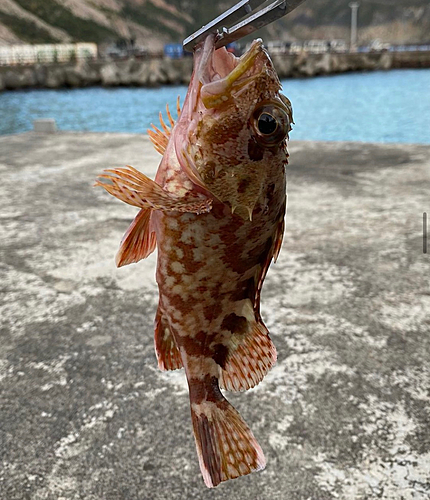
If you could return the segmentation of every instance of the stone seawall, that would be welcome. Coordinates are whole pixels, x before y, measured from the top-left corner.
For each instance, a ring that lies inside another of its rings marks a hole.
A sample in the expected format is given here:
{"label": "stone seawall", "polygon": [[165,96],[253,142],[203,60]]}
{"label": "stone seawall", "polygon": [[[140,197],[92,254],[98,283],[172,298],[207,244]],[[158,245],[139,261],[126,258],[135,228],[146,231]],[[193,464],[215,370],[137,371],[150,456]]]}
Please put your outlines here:
{"label": "stone seawall", "polygon": [[[6,67],[0,67],[0,90],[10,90],[28,88],[43,88],[82,87],[98,85],[107,86],[152,86],[189,83],[192,70],[192,57],[177,60],[165,59],[140,60],[132,58],[121,61],[100,61],[59,64]],[[338,54],[334,53],[316,54],[301,53],[297,54],[274,55],[273,60],[280,78],[299,77],[309,77],[319,75],[355,71],[386,70],[394,68],[430,68],[430,52],[407,52],[401,53],[383,52],[375,53]]]}

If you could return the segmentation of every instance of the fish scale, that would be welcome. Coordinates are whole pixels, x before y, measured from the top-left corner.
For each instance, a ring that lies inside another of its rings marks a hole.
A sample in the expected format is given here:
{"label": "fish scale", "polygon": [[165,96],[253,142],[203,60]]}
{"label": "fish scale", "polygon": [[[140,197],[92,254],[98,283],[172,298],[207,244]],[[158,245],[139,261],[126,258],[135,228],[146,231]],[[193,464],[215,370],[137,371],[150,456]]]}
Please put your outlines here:
{"label": "fish scale", "polygon": [[[163,157],[154,181],[131,167],[107,170],[96,182],[119,199],[141,209],[123,239],[116,259],[119,266],[137,262],[158,248],[156,277],[159,289],[159,304],[155,320],[155,346],[159,368],[165,371],[184,367],[188,382],[192,422],[200,468],[206,485],[213,488],[223,481],[263,469],[266,463],[263,452],[250,429],[219,389],[243,391],[259,384],[276,360],[276,350],[260,315],[260,296],[265,276],[272,261],[277,259],[283,237],[286,206],[286,142],[292,121],[291,104],[280,92],[280,83],[269,57],[259,40],[253,42],[248,52],[241,58],[234,57],[223,48],[215,51],[215,37],[210,35],[195,49],[193,77],[178,121],[174,124],[168,111],[171,130],[162,122],[162,129],[154,128],[149,137]],[[260,121],[271,126],[260,128]]]}

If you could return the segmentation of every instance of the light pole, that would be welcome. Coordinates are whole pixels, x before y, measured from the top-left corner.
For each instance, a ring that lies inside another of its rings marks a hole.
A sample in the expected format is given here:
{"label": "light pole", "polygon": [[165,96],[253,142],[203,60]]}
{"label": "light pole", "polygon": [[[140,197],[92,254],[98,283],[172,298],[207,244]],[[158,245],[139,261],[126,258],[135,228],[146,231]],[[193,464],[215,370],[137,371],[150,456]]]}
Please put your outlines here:
{"label": "light pole", "polygon": [[348,6],[352,9],[351,12],[351,34],[350,47],[350,51],[355,51],[356,49],[357,37],[357,19],[358,15],[357,15],[359,4],[358,2],[351,2]]}

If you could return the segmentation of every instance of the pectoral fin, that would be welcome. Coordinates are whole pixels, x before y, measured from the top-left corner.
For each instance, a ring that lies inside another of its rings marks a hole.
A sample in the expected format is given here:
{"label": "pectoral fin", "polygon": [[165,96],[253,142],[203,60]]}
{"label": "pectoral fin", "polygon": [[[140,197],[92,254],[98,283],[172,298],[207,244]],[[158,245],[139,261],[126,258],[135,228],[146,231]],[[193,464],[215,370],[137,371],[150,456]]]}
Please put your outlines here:
{"label": "pectoral fin", "polygon": [[101,186],[108,192],[122,201],[129,204],[141,208],[148,209],[196,213],[198,214],[211,211],[212,205],[212,200],[208,198],[196,197],[189,195],[178,197],[166,191],[158,184],[131,166],[124,167],[126,168],[107,169],[96,180],[95,186]]}
{"label": "pectoral fin", "polygon": [[128,264],[135,263],[145,258],[155,250],[156,246],[156,235],[152,230],[150,222],[151,220],[152,209],[146,208],[142,208],[139,212],[128,229],[123,238],[118,252],[115,259],[117,267],[120,267]]}

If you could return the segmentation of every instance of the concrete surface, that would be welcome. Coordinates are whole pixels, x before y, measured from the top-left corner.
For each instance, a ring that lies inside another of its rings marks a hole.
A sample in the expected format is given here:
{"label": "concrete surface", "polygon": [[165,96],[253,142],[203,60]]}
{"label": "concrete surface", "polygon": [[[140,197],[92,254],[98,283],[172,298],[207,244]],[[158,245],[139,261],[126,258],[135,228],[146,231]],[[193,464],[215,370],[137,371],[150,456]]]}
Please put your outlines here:
{"label": "concrete surface", "polygon": [[161,373],[156,369],[152,328],[157,298],[154,276],[155,258],[117,270],[113,260],[121,238],[136,211],[91,186],[101,168],[129,164],[153,175],[159,158],[146,137],[133,135],[82,133],[28,134],[0,138],[0,301],[0,437],[1,445],[0,498],[49,500],[184,499],[315,500],[342,499],[425,500],[430,494],[430,253],[423,255],[422,214],[430,211],[430,146],[295,142],[290,145],[289,201],[285,241],[279,262],[270,269],[263,292],[262,310],[279,353],[279,363],[256,389],[229,397],[253,430],[266,453],[267,470],[206,490],[200,475],[192,434],[184,372]]}

